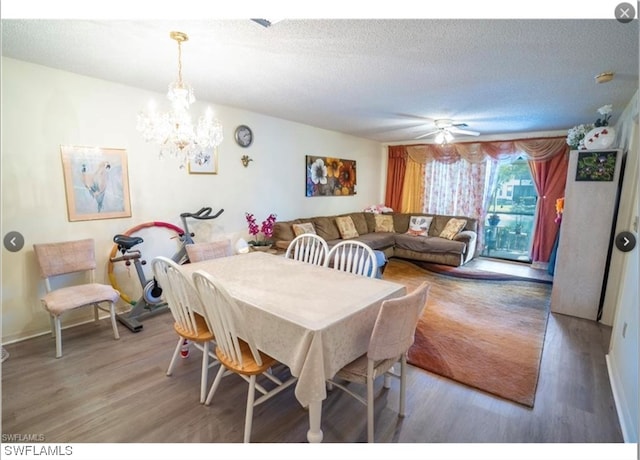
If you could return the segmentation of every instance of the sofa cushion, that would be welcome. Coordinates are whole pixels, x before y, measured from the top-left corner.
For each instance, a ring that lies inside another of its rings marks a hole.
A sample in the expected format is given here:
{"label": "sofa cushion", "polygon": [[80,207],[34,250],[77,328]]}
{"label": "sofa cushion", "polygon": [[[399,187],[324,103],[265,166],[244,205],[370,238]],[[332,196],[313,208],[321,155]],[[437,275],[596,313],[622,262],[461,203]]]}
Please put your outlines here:
{"label": "sofa cushion", "polygon": [[428,216],[411,216],[409,223],[409,228],[405,233],[410,235],[417,236],[428,236],[429,228],[434,217]]}
{"label": "sofa cushion", "polygon": [[434,215],[429,231],[429,236],[434,236],[439,237],[442,232],[445,228],[450,219],[455,216],[443,215]]}
{"label": "sofa cushion", "polygon": [[340,235],[342,239],[351,239],[360,236],[351,217],[352,216],[340,216],[335,219]]}
{"label": "sofa cushion", "polygon": [[370,232],[367,223],[364,212],[357,212],[348,214],[351,218],[359,235],[362,235]]}
{"label": "sofa cushion", "polygon": [[437,237],[431,237],[415,236],[404,234],[396,234],[395,239],[395,243],[396,247],[413,251],[420,252],[449,253],[462,254],[465,249],[465,243],[458,241]]}
{"label": "sofa cushion", "polygon": [[327,241],[337,239],[341,237],[338,229],[335,223],[335,217],[316,217],[312,219],[315,228],[318,235]]}
{"label": "sofa cushion", "polygon": [[439,236],[446,226],[448,222],[451,218],[463,219],[467,221],[465,226],[463,230],[469,230],[477,233],[477,219],[464,216],[438,215],[433,215],[433,220],[429,230],[429,236]]}
{"label": "sofa cushion", "polygon": [[295,235],[293,230],[292,225],[298,223],[298,220],[291,221],[279,221],[274,224],[273,235],[274,240],[281,240],[290,241],[294,239],[296,235]]}
{"label": "sofa cushion", "polygon": [[375,214],[375,232],[395,232],[394,228],[393,217],[392,215],[380,214]]}
{"label": "sofa cushion", "polygon": [[375,214],[371,212],[364,212],[364,217],[367,225],[368,233],[376,232],[375,231]]}
{"label": "sofa cushion", "polygon": [[394,231],[398,233],[405,233],[408,231],[410,218],[410,214],[400,213],[394,213],[393,215],[394,227]]}
{"label": "sofa cushion", "polygon": [[451,218],[446,225],[439,236],[450,240],[454,239],[457,234],[466,226],[467,221],[464,219]]}
{"label": "sofa cushion", "polygon": [[362,242],[366,244],[375,250],[383,249],[389,247],[393,246],[395,242],[395,234],[386,232],[374,232],[358,236],[357,240]]}
{"label": "sofa cushion", "polygon": [[297,236],[307,233],[316,234],[316,231],[314,226],[312,222],[308,222],[306,223],[298,223],[292,224],[292,229],[296,237]]}

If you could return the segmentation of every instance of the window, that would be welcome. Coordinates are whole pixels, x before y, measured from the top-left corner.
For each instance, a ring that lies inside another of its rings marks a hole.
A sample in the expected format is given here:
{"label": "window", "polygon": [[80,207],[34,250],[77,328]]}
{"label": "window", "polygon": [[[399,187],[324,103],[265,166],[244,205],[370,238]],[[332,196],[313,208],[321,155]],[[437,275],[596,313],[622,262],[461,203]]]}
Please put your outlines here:
{"label": "window", "polygon": [[530,262],[530,249],[533,238],[534,221],[537,199],[537,195],[527,161],[521,157],[512,162],[501,163],[498,168],[489,203],[485,228],[483,256],[504,259],[526,262]]}

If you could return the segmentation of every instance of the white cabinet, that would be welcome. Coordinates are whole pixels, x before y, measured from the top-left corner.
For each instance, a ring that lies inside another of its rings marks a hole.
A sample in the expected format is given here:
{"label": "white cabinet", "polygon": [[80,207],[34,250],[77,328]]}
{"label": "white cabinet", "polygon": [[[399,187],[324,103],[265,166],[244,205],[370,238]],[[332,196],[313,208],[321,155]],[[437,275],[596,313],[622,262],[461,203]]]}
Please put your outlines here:
{"label": "white cabinet", "polygon": [[551,311],[587,319],[596,320],[601,302],[601,298],[612,241],[612,234],[618,201],[620,170],[623,158],[621,150],[604,150],[594,151],[583,150],[570,152],[565,195],[564,212],[562,218],[551,299]]}

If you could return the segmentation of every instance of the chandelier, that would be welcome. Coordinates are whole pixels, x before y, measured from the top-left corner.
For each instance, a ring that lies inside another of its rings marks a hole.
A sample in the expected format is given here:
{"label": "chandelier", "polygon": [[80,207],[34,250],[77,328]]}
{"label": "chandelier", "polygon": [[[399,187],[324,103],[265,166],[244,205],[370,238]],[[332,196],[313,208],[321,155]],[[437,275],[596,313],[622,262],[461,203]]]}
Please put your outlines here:
{"label": "chandelier", "polygon": [[188,40],[188,35],[182,32],[172,31],[169,37],[178,43],[178,79],[169,85],[167,96],[171,104],[171,111],[164,113],[155,112],[155,108],[152,104],[147,113],[139,113],[137,121],[137,130],[141,132],[145,141],[158,143],[160,148],[159,155],[160,159],[166,156],[179,160],[181,169],[191,160],[201,165],[210,160],[211,156],[210,150],[218,146],[223,140],[222,125],[214,118],[211,109],[207,109],[206,114],[200,117],[195,127],[189,112],[189,107],[195,100],[193,89],[182,80],[182,60],[181,47],[182,43]]}

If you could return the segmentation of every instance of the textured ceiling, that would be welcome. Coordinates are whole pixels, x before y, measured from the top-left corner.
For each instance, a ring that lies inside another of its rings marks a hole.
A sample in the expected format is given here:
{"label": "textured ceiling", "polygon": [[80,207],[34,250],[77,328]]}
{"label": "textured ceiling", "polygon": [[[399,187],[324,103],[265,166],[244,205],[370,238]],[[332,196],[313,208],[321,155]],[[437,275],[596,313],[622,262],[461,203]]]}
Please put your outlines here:
{"label": "textured ceiling", "polygon": [[[177,74],[177,45],[168,37],[171,30],[185,31],[191,39],[183,45],[183,76],[194,88],[199,100],[243,109],[382,142],[408,142],[433,128],[433,119],[448,118],[464,123],[487,138],[553,131],[565,131],[573,125],[595,121],[599,106],[613,104],[613,124],[638,88],[638,20],[625,24],[612,20],[446,20],[435,19],[379,20],[284,20],[267,29],[249,20],[165,21],[57,20],[2,20],[2,55],[9,57],[162,93]],[[596,84],[593,76],[608,70],[617,73],[612,83]]]}

